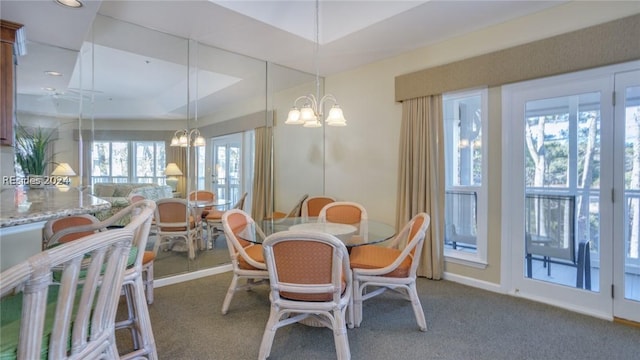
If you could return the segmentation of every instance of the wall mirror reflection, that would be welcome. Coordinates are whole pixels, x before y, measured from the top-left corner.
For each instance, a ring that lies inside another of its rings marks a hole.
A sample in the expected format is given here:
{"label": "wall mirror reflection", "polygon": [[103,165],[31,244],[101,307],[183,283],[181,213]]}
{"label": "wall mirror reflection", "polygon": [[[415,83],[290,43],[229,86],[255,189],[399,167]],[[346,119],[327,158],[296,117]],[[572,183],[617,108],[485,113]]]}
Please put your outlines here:
{"label": "wall mirror reflection", "polygon": [[[112,209],[96,216],[105,218],[126,206],[134,193],[155,200],[163,198],[189,198],[193,192],[212,192],[216,199],[212,207],[201,205],[199,197],[191,198],[196,219],[201,219],[198,248],[192,258],[183,243],[178,240],[158,249],[154,267],[156,279],[173,278],[214,269],[229,263],[229,255],[220,225],[201,217],[214,210],[222,211],[236,205],[245,194],[244,209],[257,219],[268,216],[272,210],[289,208],[303,193],[323,193],[323,130],[284,126],[284,122],[294,99],[301,94],[316,92],[316,79],[313,75],[97,14],[79,52],[32,42],[28,43],[28,55],[20,60],[17,69],[17,120],[21,123],[53,129],[57,132],[53,146],[58,160],[66,162],[77,172],[72,185],[110,202]],[[172,146],[172,139],[187,136],[187,146]],[[160,237],[155,229],[149,244],[149,251]],[[59,71],[59,76],[45,75],[44,70]],[[204,144],[193,144],[199,136],[204,140]]]}

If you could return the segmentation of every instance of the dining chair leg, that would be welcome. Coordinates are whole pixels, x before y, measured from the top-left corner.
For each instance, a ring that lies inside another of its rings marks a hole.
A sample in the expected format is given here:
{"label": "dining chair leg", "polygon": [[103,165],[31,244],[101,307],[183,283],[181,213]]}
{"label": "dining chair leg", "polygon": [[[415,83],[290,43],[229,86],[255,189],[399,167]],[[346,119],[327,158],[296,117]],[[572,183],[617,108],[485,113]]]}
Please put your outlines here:
{"label": "dining chair leg", "polygon": [[238,281],[238,276],[234,275],[232,279],[223,303],[222,312],[222,314],[227,314],[231,301],[235,293]]}
{"label": "dining chair leg", "polygon": [[408,285],[407,290],[409,294],[411,301],[416,320],[421,331],[427,331],[427,326],[426,321],[419,297],[417,292],[416,283],[412,283]]}
{"label": "dining chair leg", "polygon": [[347,332],[345,315],[342,311],[338,310],[339,311],[333,311],[332,322],[334,336],[334,340],[336,351],[337,356],[339,360],[350,360],[351,356],[349,345]]}
{"label": "dining chair leg", "polygon": [[351,319],[352,326],[356,327],[360,327],[362,319],[362,308],[363,304],[362,296],[363,288],[360,287],[360,282],[354,279],[353,284],[353,293],[352,300],[353,302],[351,314],[352,320]]}
{"label": "dining chair leg", "polygon": [[275,305],[272,304],[271,307],[269,318],[267,322],[259,350],[258,360],[264,360],[269,357],[277,328],[277,324],[279,319],[282,315]]}
{"label": "dining chair leg", "polygon": [[129,315],[129,319],[116,323],[116,329],[128,328],[135,334],[133,337],[138,339],[133,351],[126,354],[122,354],[120,358],[124,360],[144,358],[151,360],[157,360],[158,358],[155,341],[151,325],[150,314],[149,316],[144,287],[141,276],[138,276],[124,285],[129,288],[126,291],[130,292],[133,312]]}
{"label": "dining chair leg", "polygon": [[152,304],[154,300],[154,266],[153,261],[145,267],[143,272],[144,278],[143,280],[146,292],[146,298],[148,304]]}

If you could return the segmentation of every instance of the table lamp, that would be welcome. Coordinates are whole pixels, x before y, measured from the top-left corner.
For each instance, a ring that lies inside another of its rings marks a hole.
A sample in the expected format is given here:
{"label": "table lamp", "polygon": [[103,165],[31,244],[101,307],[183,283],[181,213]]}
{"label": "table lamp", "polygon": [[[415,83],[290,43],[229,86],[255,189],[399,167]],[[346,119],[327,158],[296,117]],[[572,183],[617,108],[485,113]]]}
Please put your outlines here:
{"label": "table lamp", "polygon": [[66,179],[55,180],[55,184],[57,188],[61,191],[65,192],[69,190],[70,186],[69,187],[70,181],[69,177],[76,176],[76,173],[68,163],[59,163],[51,174],[54,177],[66,177]]}
{"label": "table lamp", "polygon": [[177,191],[177,185],[179,180],[178,180],[177,176],[182,176],[183,174],[179,168],[176,163],[169,163],[165,169],[166,183],[171,187],[173,192]]}

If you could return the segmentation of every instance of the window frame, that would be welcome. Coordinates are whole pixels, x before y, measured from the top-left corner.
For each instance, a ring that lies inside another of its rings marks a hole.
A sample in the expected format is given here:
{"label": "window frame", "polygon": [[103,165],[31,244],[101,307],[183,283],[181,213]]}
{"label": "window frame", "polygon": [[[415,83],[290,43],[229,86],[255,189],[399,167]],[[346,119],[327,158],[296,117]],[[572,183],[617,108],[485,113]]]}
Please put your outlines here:
{"label": "window frame", "polygon": [[[110,175],[102,176],[94,176],[92,168],[89,174],[90,185],[92,186],[97,183],[140,183],[140,179],[152,179],[152,182],[143,182],[150,184],[166,185],[166,178],[164,174],[164,168],[166,168],[166,143],[163,141],[146,141],[124,140],[102,140],[91,142],[91,150],[90,157],[93,168],[93,153],[95,143],[105,143],[109,144],[109,162],[108,166]],[[160,143],[164,149],[164,155],[165,163],[161,169],[155,169],[153,177],[139,177],[136,173],[136,153],[138,143],[154,143],[153,164],[158,167],[157,157]],[[113,143],[127,143],[127,176],[112,176],[113,168],[113,152]],[[95,181],[99,179],[103,181]]]}
{"label": "window frame", "polygon": [[[481,161],[480,184],[468,185],[457,185],[449,184],[449,176],[445,175],[445,191],[453,190],[467,192],[476,192],[476,252],[463,250],[454,249],[444,243],[444,235],[442,238],[445,261],[483,269],[487,267],[487,247],[488,219],[487,215],[488,203],[488,183],[487,179],[488,159],[488,150],[486,145],[483,145],[480,150]],[[461,99],[476,96],[480,97],[481,116],[480,123],[481,129],[480,142],[484,144],[488,144],[488,116],[489,112],[488,105],[488,88],[485,87],[446,93],[442,94],[443,118],[445,162],[445,173],[448,174],[452,171],[447,160],[452,158],[452,146],[447,134],[454,134],[450,127],[456,122],[446,118],[445,105],[447,101]],[[451,152],[448,157],[447,151]]]}

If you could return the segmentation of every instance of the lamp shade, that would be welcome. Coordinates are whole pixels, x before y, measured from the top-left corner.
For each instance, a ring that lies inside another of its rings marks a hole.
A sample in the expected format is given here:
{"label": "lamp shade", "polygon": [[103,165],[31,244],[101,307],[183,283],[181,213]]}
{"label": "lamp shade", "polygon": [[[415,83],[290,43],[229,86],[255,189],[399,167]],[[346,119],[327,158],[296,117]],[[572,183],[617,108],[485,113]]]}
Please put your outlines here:
{"label": "lamp shade", "polygon": [[346,120],[344,117],[342,109],[337,105],[334,105],[330,110],[329,114],[326,120],[327,124],[331,126],[346,126]]}
{"label": "lamp shade", "polygon": [[304,122],[301,118],[300,110],[298,108],[294,107],[289,111],[287,119],[284,124],[295,124],[293,125],[299,124],[303,124]]}
{"label": "lamp shade", "polygon": [[182,176],[183,174],[179,168],[176,163],[169,163],[166,168],[165,171],[165,175],[168,176]]}
{"label": "lamp shade", "polygon": [[75,172],[68,163],[60,163],[54,170],[51,174],[51,175],[56,176],[76,176]]}

